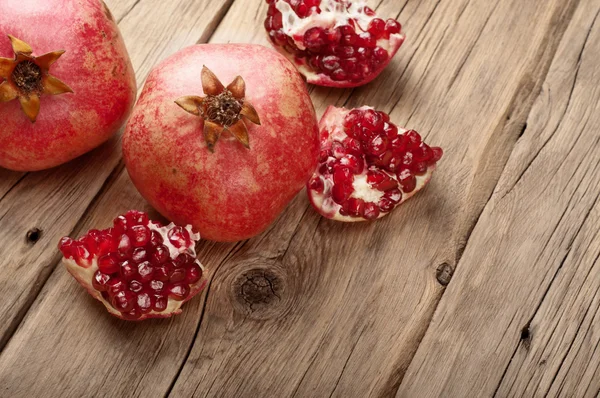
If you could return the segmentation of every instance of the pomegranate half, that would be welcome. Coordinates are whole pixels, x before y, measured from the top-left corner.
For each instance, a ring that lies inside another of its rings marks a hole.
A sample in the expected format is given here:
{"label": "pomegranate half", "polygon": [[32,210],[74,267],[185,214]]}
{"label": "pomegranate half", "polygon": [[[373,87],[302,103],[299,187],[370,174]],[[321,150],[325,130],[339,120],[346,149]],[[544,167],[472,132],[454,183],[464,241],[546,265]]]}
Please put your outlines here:
{"label": "pomegranate half", "polygon": [[416,131],[400,129],[390,121],[389,116],[370,107],[364,107],[351,110],[330,106],[320,122],[321,140],[321,149],[319,157],[319,165],[308,184],[308,194],[311,202],[318,212],[325,217],[339,221],[352,222],[370,220],[381,218],[422,189],[429,181],[443,153],[441,148],[427,146]]}
{"label": "pomegranate half", "polygon": [[274,46],[291,60],[311,84],[335,87],[355,87],[368,83],[378,76],[389,63],[404,41],[400,23],[393,19],[382,20],[363,0],[266,0],[269,5],[265,27]]}
{"label": "pomegranate half", "polygon": [[136,94],[135,76],[129,57],[115,21],[105,4],[99,0],[1,0],[0,5],[0,125],[0,167],[21,171],[34,171],[54,167],[80,156],[108,140],[124,124],[132,109]]}
{"label": "pomegranate half", "polygon": [[181,305],[201,291],[207,281],[203,276],[204,268],[196,258],[195,244],[201,237],[193,232],[191,226],[182,227],[171,224],[163,227],[159,222],[150,221],[146,212],[130,211],[114,219],[113,227],[103,230],[91,230],[77,241],[67,237],[60,241],[59,248],[63,254],[63,262],[69,272],[93,297],[103,303],[109,313],[123,319],[132,320],[141,320],[149,318],[164,318],[181,313]]}
{"label": "pomegranate half", "polygon": [[307,182],[316,166],[318,151],[318,126],[313,106],[302,78],[286,58],[264,46],[239,44],[207,44],[186,48],[159,64],[150,74],[124,134],[123,149],[127,170],[140,193],[163,215],[177,224],[191,224],[206,239],[218,241],[236,241],[253,237],[266,229]]}

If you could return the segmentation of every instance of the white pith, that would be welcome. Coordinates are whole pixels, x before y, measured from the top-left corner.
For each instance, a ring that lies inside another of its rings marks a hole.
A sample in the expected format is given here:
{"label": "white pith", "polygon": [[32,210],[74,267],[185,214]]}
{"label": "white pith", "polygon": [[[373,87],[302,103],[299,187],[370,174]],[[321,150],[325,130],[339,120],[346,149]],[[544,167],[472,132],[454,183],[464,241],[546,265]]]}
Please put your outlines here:
{"label": "white pith", "polygon": [[[333,0],[322,0],[320,6],[321,14],[313,14],[307,18],[300,18],[295,12],[289,3],[282,0],[276,0],[276,8],[282,13],[283,33],[292,39],[297,47],[301,50],[305,50],[303,39],[305,32],[314,27],[320,27],[326,29],[347,25],[350,20],[355,20],[358,29],[367,32],[370,21],[378,17],[366,15],[363,10],[367,3],[363,0],[354,1],[349,8]],[[300,60],[277,45],[277,50],[287,57],[307,79],[309,83],[331,84],[335,85],[340,83],[333,80],[327,75],[315,73],[312,69],[304,60]],[[391,60],[405,39],[405,35],[401,32],[396,34],[392,34],[389,39],[381,38],[377,40],[377,45],[387,51]]]}
{"label": "white pith", "polygon": [[[90,294],[102,303],[111,314],[122,317],[122,313],[115,309],[110,302],[106,301],[100,292],[95,289],[92,284],[94,275],[98,269],[98,256],[94,256],[88,267],[81,266],[72,258],[63,257],[62,261],[71,275],[77,279],[79,283],[85,286]],[[176,248],[169,240],[167,235],[169,230],[176,226],[174,223],[161,227],[149,221],[148,228],[152,231],[156,231],[163,237],[163,243],[169,250],[171,258],[175,258],[179,254],[187,252],[196,258],[195,243],[200,240],[200,235],[193,232],[191,224],[185,227],[193,241],[189,247]],[[181,312],[180,308],[185,301],[177,301],[169,298],[167,302],[167,308],[160,312],[152,311],[142,315],[141,319],[153,317],[164,317],[172,314]],[[196,286],[201,286],[204,282],[204,277],[196,283],[190,286],[190,291],[194,291]],[[200,267],[204,274],[205,268],[197,258],[196,262]]]}
{"label": "white pith", "polygon": [[[310,200],[320,211],[323,216],[334,220],[346,222],[358,222],[365,220],[360,217],[344,216],[339,213],[341,206],[333,201],[331,197],[331,190],[333,186],[332,176],[327,178],[317,173],[324,183],[324,188],[323,193],[319,193],[313,190],[308,190]],[[344,108],[337,108],[331,105],[325,113],[320,124],[320,131],[329,131],[328,143],[335,141],[343,142],[348,137],[343,128],[343,122],[346,116],[351,111]],[[371,187],[366,181],[368,169],[365,167],[362,174],[354,177],[355,179],[353,183],[354,191],[351,196],[369,202],[377,203],[383,196],[382,192]],[[397,207],[412,197],[426,185],[431,178],[436,166],[434,165],[429,167],[424,175],[416,175],[416,188],[409,193],[404,192],[400,186],[398,187],[402,192],[402,200],[395,206]],[[407,129],[397,128],[400,134],[405,133]],[[357,109],[363,110],[372,109],[372,107],[365,106]],[[378,218],[385,216],[391,212],[385,213],[381,212]],[[397,179],[396,177],[388,173],[390,177]],[[378,198],[374,201],[372,198]]]}

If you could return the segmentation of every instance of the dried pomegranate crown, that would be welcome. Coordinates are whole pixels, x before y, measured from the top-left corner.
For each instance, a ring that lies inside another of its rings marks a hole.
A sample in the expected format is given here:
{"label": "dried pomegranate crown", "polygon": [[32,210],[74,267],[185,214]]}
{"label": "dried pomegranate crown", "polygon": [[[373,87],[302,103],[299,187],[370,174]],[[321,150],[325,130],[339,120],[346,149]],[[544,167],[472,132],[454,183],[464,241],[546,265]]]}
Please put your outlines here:
{"label": "dried pomegranate crown", "polygon": [[74,91],[70,87],[49,73],[50,66],[60,58],[65,51],[54,51],[38,57],[32,56],[33,50],[28,44],[8,34],[15,55],[14,59],[6,58],[0,58],[0,81],[4,80],[0,85],[0,102],[8,102],[18,98],[20,102],[22,110],[32,123],[35,122],[40,110],[40,98],[41,94],[56,95]]}
{"label": "dried pomegranate crown", "polygon": [[211,70],[204,66],[201,74],[203,90],[206,97],[192,96],[184,96],[175,101],[182,109],[196,116],[201,117],[204,121],[203,131],[205,140],[209,150],[214,153],[214,147],[224,130],[228,131],[241,143],[249,149],[249,139],[248,130],[243,118],[244,117],[254,124],[260,125],[260,119],[255,109],[245,98],[245,83],[242,77],[237,76],[226,88]]}

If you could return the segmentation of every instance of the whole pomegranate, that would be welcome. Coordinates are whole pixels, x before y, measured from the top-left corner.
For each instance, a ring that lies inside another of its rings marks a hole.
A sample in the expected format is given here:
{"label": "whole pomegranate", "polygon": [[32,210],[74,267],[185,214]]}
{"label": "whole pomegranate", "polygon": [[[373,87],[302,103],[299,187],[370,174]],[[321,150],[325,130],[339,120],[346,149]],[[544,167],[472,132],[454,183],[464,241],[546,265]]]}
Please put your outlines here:
{"label": "whole pomegranate", "polygon": [[366,84],[376,78],[389,63],[404,41],[400,23],[393,19],[383,20],[362,0],[266,0],[269,5],[265,27],[274,46],[293,62],[310,83],[318,85],[336,87],[354,87]]}
{"label": "whole pomegranate", "polygon": [[201,291],[207,281],[203,276],[204,268],[196,258],[195,244],[201,237],[192,231],[191,226],[183,227],[173,225],[163,226],[158,222],[151,221],[146,213],[132,210],[114,219],[113,227],[103,230],[91,230],[77,241],[67,237],[60,240],[59,248],[63,254],[63,262],[70,273],[93,297],[102,302],[111,314],[123,319],[132,320],[141,320],[149,318],[164,318],[181,313],[181,305]]}
{"label": "whole pomegranate", "polygon": [[321,136],[321,149],[319,157],[319,165],[308,184],[308,192],[310,200],[319,213],[325,217],[340,221],[351,222],[378,219],[390,213],[394,208],[410,198],[428,183],[443,153],[441,148],[427,146],[416,131],[400,129],[391,122],[389,116],[370,107],[364,107],[351,110],[330,106],[320,122]]}
{"label": "whole pomegranate", "polygon": [[0,149],[0,167],[21,171],[32,171],[50,168],[71,160],[107,141],[125,122],[131,111],[136,95],[134,71],[118,28],[105,4],[99,0],[1,0],[0,5]]}
{"label": "whole pomegranate", "polygon": [[178,224],[192,224],[204,238],[217,241],[237,241],[252,237],[264,231],[303,187],[316,166],[318,151],[318,126],[313,106],[304,83],[295,69],[283,56],[263,46],[239,44],[208,44],[186,48],[161,63],[150,74],[124,134],[123,149],[127,169],[138,190],[161,214]]}

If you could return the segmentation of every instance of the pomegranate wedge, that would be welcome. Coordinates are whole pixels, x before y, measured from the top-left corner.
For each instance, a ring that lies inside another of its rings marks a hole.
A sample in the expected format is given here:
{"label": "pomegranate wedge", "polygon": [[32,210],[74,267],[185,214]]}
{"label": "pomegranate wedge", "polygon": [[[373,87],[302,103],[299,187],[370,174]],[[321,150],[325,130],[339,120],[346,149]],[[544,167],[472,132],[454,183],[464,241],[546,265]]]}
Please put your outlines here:
{"label": "pomegranate wedge", "polygon": [[325,217],[339,221],[352,222],[377,219],[386,215],[396,207],[410,198],[425,186],[430,179],[444,151],[438,147],[431,147],[424,143],[417,131],[400,129],[391,122],[388,115],[368,107],[364,107],[352,110],[330,106],[320,122],[321,148],[318,167],[308,184],[308,194],[311,202],[318,212]]}
{"label": "pomegranate wedge", "polygon": [[60,241],[59,248],[63,254],[63,261],[67,269],[72,275],[93,297],[102,302],[111,314],[123,319],[132,320],[141,320],[149,318],[164,318],[181,313],[181,305],[202,290],[206,282],[202,264],[196,259],[195,244],[201,237],[193,232],[190,226],[182,227],[172,224],[165,226],[150,220],[145,212],[130,211],[114,219],[114,227],[103,230],[91,230],[84,236],[77,240],[66,237]]}

